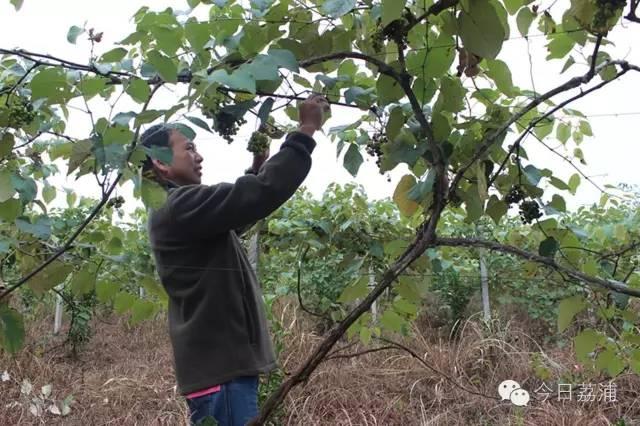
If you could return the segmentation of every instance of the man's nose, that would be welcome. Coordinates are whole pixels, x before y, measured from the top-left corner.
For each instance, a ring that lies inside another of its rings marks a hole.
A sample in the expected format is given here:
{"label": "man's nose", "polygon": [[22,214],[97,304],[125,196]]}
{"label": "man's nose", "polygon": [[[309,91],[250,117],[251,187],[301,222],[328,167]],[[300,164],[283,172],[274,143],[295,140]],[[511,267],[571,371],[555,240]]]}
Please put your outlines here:
{"label": "man's nose", "polygon": [[197,163],[201,163],[203,160],[203,156],[198,153],[196,153],[196,161]]}

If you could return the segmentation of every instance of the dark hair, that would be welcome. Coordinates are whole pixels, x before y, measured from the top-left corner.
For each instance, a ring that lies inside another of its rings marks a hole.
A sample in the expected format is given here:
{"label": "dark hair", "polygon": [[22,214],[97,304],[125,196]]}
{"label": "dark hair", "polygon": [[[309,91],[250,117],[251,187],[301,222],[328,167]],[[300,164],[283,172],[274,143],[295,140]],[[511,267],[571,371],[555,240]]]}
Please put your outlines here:
{"label": "dark hair", "polygon": [[[152,126],[145,131],[140,138],[141,145],[150,149],[153,147],[169,147],[169,142],[171,131],[175,128],[169,124],[158,124],[153,126]],[[143,164],[143,173],[153,170],[152,156],[151,158],[148,153]]]}

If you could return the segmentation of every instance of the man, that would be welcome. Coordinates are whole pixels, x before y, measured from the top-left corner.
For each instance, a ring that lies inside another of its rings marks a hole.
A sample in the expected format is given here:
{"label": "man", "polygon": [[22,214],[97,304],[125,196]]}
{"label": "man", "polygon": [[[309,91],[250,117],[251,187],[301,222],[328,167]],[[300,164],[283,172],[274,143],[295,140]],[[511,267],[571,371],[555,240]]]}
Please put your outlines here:
{"label": "man", "polygon": [[179,392],[187,398],[192,422],[198,423],[211,416],[221,425],[241,426],[257,415],[258,375],[270,371],[277,366],[265,318],[260,287],[238,237],[238,232],[270,214],[292,196],[308,174],[315,142],[312,137],[315,131],[321,129],[329,104],[323,96],[313,95],[299,106],[299,130],[288,135],[279,152],[265,163],[266,157],[254,156],[253,171],[239,178],[234,184],[201,185],[202,156],[197,152],[194,143],[176,130],[161,125],[151,127],[140,137],[144,146],[169,146],[174,154],[170,165],[149,157],[145,166],[168,190],[168,197],[164,206],[150,213],[148,228],[158,274],[169,296],[168,319]]}

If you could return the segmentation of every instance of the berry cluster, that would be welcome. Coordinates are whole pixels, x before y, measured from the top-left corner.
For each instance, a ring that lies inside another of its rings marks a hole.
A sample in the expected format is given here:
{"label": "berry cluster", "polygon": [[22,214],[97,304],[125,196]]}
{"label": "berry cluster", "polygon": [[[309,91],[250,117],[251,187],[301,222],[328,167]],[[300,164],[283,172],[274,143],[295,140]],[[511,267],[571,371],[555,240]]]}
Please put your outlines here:
{"label": "berry cluster", "polygon": [[125,201],[124,197],[120,196],[116,196],[116,197],[109,199],[109,200],[106,205],[107,208],[111,207],[115,207],[117,209],[121,208]]}
{"label": "berry cluster", "polygon": [[530,201],[524,201],[520,204],[519,211],[520,217],[523,223],[528,224],[532,223],[534,220],[539,219],[543,215],[540,209],[539,204],[534,199]]}
{"label": "berry cluster", "polygon": [[509,205],[513,204],[517,204],[521,202],[521,201],[525,199],[526,195],[523,189],[520,185],[513,185],[507,194],[505,195],[504,200]]}
{"label": "berry cluster", "polygon": [[219,93],[215,92],[209,93],[207,92],[198,100],[203,113],[207,117],[212,119],[213,123],[212,128],[229,143],[233,142],[233,136],[235,136],[242,125],[246,123],[245,119],[225,109],[229,102],[229,100],[225,98]]}
{"label": "berry cluster", "polygon": [[264,153],[268,150],[270,142],[270,138],[262,132],[257,131],[253,132],[249,140],[247,148],[248,151],[259,155]]}
{"label": "berry cluster", "polygon": [[624,8],[627,2],[626,0],[596,0],[597,10],[594,16],[593,21],[594,27],[599,31],[606,31],[610,26],[609,20],[617,15],[620,10]]}
{"label": "berry cluster", "polygon": [[34,111],[33,106],[27,99],[18,97],[12,97],[10,102],[0,107],[5,111],[0,111],[0,114],[4,116],[7,127],[18,128],[31,124],[36,116],[36,112]]}
{"label": "berry cluster", "polygon": [[[380,169],[382,158],[383,158],[382,145],[387,142],[387,138],[383,135],[377,132],[373,137],[371,141],[366,145],[366,152],[371,156],[376,157],[376,164]],[[381,174],[384,172],[380,172]]]}

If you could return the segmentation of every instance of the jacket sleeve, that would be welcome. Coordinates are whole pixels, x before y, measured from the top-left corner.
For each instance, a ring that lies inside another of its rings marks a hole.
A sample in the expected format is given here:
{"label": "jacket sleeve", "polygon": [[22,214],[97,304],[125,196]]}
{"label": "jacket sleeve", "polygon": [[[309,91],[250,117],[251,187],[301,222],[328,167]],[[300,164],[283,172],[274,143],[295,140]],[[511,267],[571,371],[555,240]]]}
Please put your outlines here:
{"label": "jacket sleeve", "polygon": [[235,183],[222,183],[210,186],[202,185],[190,185],[177,188],[169,195],[168,204],[173,219],[181,230],[181,234],[186,238],[206,238],[225,232],[242,228],[268,216],[290,198],[306,178],[311,166],[311,154],[315,146],[315,141],[310,137],[298,131],[289,135],[278,152],[265,163],[257,175],[247,174],[237,179]]}

